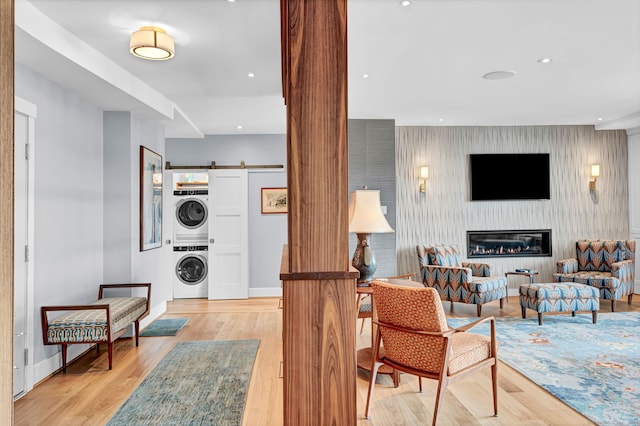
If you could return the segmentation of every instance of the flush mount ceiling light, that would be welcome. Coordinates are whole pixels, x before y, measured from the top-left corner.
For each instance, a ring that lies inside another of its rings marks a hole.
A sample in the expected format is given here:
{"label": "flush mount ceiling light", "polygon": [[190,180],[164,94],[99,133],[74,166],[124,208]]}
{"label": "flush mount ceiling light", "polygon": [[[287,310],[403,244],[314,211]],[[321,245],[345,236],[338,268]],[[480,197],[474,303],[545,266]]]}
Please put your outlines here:
{"label": "flush mount ceiling light", "polygon": [[168,35],[164,29],[151,26],[142,26],[139,31],[132,33],[130,40],[130,52],[134,55],[143,59],[156,60],[165,60],[173,57],[175,50],[174,41],[172,37]]}
{"label": "flush mount ceiling light", "polygon": [[509,71],[499,70],[501,71],[496,71],[490,72],[484,75],[483,76],[484,79],[490,80],[494,80],[505,79],[513,77],[517,74],[513,71]]}
{"label": "flush mount ceiling light", "polygon": [[553,59],[548,57],[544,57],[537,60],[538,63],[547,64],[551,63],[553,60]]}

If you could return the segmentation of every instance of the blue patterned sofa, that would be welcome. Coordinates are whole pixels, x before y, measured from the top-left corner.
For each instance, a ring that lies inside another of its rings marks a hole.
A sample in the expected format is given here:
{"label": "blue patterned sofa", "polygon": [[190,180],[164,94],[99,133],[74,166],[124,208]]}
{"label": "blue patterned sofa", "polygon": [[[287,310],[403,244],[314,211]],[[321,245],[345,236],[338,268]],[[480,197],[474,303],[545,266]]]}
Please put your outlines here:
{"label": "blue patterned sofa", "polygon": [[[66,373],[67,359],[67,346],[71,344],[88,343],[95,343],[98,351],[100,343],[104,342],[108,343],[108,356],[109,370],[112,370],[113,343],[116,339],[126,332],[129,324],[134,323],[135,343],[138,347],[139,327],[139,321],[149,314],[150,289],[151,283],[135,283],[133,284],[104,284],[99,287],[98,299],[85,305],[73,305],[41,306],[41,312],[43,339],[45,345],[53,345],[60,344],[62,349],[62,371]],[[146,297],[123,296],[117,297],[105,297],[105,290],[124,289],[131,289],[134,288],[146,288]],[[55,318],[49,319],[50,312],[65,312]]]}
{"label": "blue patterned sofa", "polygon": [[500,300],[500,305],[502,309],[507,293],[507,281],[505,277],[491,276],[491,268],[489,264],[465,262],[462,261],[457,245],[437,244],[439,245],[416,246],[418,258],[420,265],[423,284],[427,287],[433,287],[438,291],[442,300],[450,301],[453,310],[453,302],[459,302],[477,305],[477,315],[481,316],[482,305],[495,300]]}
{"label": "blue patterned sofa", "polygon": [[577,240],[576,245],[576,258],[563,259],[557,262],[557,269],[553,277],[554,282],[573,282],[597,287],[600,291],[600,299],[606,299],[611,300],[611,311],[615,311],[615,301],[626,296],[631,305],[634,288],[635,256],[635,240]]}

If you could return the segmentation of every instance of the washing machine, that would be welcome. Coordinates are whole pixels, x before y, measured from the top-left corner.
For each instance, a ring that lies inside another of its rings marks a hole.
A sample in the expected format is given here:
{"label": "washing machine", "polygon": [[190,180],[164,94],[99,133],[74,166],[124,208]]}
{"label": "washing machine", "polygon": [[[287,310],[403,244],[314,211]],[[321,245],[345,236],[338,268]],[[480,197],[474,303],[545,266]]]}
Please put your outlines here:
{"label": "washing machine", "polygon": [[208,266],[207,262],[208,252],[208,245],[195,245],[193,246],[173,246],[175,263],[174,274],[174,289],[173,293],[174,299],[187,298],[208,298]]}
{"label": "washing machine", "polygon": [[175,207],[174,224],[174,244],[179,245],[203,245],[208,243],[208,190],[204,189],[192,190],[174,190]]}

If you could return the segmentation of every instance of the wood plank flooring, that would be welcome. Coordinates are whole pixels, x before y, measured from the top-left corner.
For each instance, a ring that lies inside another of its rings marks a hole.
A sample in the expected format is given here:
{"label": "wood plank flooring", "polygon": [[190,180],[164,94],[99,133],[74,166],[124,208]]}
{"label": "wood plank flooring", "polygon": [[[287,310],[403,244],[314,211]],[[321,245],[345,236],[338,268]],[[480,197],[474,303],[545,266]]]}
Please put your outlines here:
{"label": "wood plank flooring", "polygon": [[[115,344],[113,370],[108,371],[106,345],[98,355],[94,349],[69,365],[66,374],[57,373],[41,382],[30,392],[14,403],[15,425],[103,425],[108,421],[149,372],[178,341],[261,339],[246,404],[243,425],[277,426],[282,424],[282,386],[281,371],[282,349],[282,312],[279,308],[279,298],[255,298],[247,300],[211,301],[196,299],[171,301],[163,318],[188,317],[189,321],[176,337],[141,337],[139,347],[135,347],[132,339],[121,339]],[[499,417],[492,417],[489,371],[476,374],[448,387],[443,402],[439,425],[592,425],[590,421],[503,363],[499,364]],[[437,382],[423,380],[423,393],[419,393],[417,378],[402,373],[400,386],[394,389],[390,376],[378,376],[369,421],[363,418],[368,382],[368,372],[359,370],[357,384],[358,426],[377,426],[431,424]],[[483,316],[521,316],[517,298],[512,297],[502,311],[495,301],[483,307]],[[455,304],[455,316],[475,318],[475,305]],[[636,295],[631,306],[624,302],[618,302],[617,311],[640,311],[640,296]],[[357,336],[358,348],[370,346],[370,327],[367,321],[363,333]],[[602,302],[601,312],[610,311],[610,303]]]}

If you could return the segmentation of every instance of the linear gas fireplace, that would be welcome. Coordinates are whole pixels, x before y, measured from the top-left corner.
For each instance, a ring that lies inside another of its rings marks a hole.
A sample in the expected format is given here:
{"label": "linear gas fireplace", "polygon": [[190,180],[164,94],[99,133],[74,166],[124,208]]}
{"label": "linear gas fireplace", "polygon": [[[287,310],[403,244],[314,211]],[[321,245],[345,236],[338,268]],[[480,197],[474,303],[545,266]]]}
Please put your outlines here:
{"label": "linear gas fireplace", "polygon": [[551,229],[539,229],[537,230],[516,230],[504,231],[500,230],[486,231],[467,231],[467,258],[494,257],[527,257],[552,256],[552,246]]}

